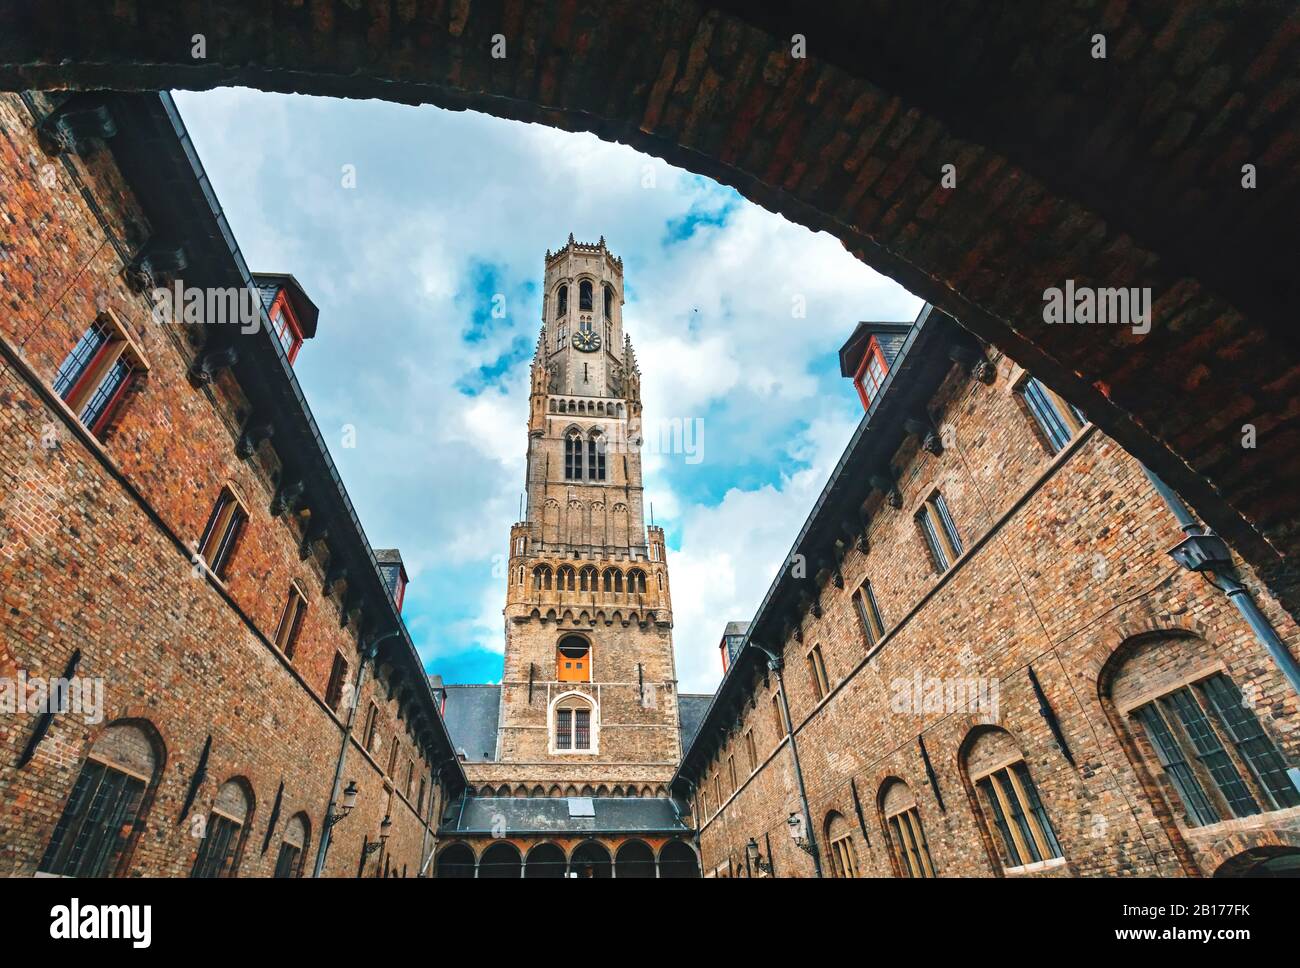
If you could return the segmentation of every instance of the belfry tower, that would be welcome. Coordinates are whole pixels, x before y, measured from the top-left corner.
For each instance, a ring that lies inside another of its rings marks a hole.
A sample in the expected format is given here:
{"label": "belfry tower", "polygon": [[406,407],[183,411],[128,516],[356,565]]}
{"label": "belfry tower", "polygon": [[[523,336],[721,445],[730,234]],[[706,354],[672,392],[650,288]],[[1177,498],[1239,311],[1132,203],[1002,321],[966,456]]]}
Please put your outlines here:
{"label": "belfry tower", "polygon": [[657,788],[670,778],[680,753],[670,591],[662,528],[645,527],[639,432],[641,411],[639,370],[623,324],[623,266],[601,240],[592,246],[570,239],[561,250],[546,254],[542,328],[531,372],[525,519],[512,527],[505,612],[506,640],[497,751],[498,770],[512,763],[510,779],[569,789]]}

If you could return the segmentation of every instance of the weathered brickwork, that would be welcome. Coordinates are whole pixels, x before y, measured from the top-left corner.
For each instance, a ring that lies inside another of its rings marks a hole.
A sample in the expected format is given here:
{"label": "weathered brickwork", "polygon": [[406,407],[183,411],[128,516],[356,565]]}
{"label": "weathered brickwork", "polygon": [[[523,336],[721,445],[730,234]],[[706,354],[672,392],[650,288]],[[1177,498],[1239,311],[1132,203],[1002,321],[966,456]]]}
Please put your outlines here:
{"label": "weathered brickwork", "polygon": [[[156,741],[159,765],[136,831],[116,870],[127,875],[187,875],[201,843],[181,812],[209,736],[210,753],[188,817],[204,817],[223,782],[241,777],[252,790],[253,806],[238,876],[268,876],[274,868],[285,824],[300,811],[307,817],[306,874],[314,862],[348,710],[346,701],[325,702],[335,656],[343,655],[354,683],[359,665],[357,622],[340,625],[340,588],[328,591],[319,554],[299,555],[303,526],[299,515],[269,513],[281,469],[276,451],[266,441],[248,461],[234,453],[247,404],[230,371],[197,388],[185,376],[196,351],[182,325],[153,323],[151,302],[125,285],[117,245],[140,240],[144,218],[105,149],[65,162],[42,152],[27,108],[16,95],[0,96],[0,288],[5,306],[0,335],[11,358],[0,359],[0,597],[3,601],[0,676],[58,676],[80,648],[79,677],[103,678],[105,707],[101,724],[58,715],[28,764],[15,768],[37,718],[23,714],[0,718],[0,833],[6,874],[35,871],[90,747],[114,721],[144,722]],[[442,796],[436,766],[411,733],[389,668],[364,683],[344,777],[361,789],[355,811],[335,827],[326,875],[356,875],[363,838],[376,839],[384,816],[392,816],[391,834],[383,854],[372,854],[367,868],[414,876],[430,851]],[[99,313],[109,309],[128,327],[148,363],[100,442],[81,430],[73,413],[32,384],[49,387],[61,362]],[[250,516],[221,580],[190,561],[222,486],[230,484],[244,497]],[[292,581],[306,594],[307,610],[289,657],[273,645]],[[373,703],[376,739],[366,751],[359,732]]]}
{"label": "weathered brickwork", "polygon": [[[1300,100],[1295,74],[1300,14],[1285,4],[1172,4],[1060,0],[1030,5],[955,0],[937,17],[921,4],[769,5],[733,2],[480,3],[204,2],[179,20],[169,0],[88,7],[74,0],[25,0],[0,9],[0,85],[81,89],[204,88],[220,84],[431,103],[594,132],[730,184],[757,203],[842,239],[850,251],[961,320],[1086,410],[1099,427],[1159,473],[1254,565],[1294,615],[1300,606],[1300,579],[1285,559],[1300,552],[1296,387],[1300,369],[1284,320],[1297,299],[1293,238],[1300,200]],[[1047,325],[1041,294],[1068,279],[1091,287],[1149,287],[1154,301],[1151,332]],[[1261,434],[1258,448],[1238,446],[1244,422]],[[204,31],[206,56],[192,55],[194,31]]]}
{"label": "weathered brickwork", "polygon": [[[822,865],[830,876],[826,824],[834,812],[848,824],[859,876],[906,875],[892,853],[880,796],[894,778],[911,788],[938,876],[1003,876],[996,832],[978,803],[965,753],[989,721],[1008,732],[1002,742],[1022,755],[1060,843],[1064,860],[1011,873],[1016,876],[1209,875],[1235,855],[1270,847],[1300,846],[1300,807],[1196,827],[1190,825],[1130,709],[1212,669],[1226,672],[1291,765],[1300,760],[1300,703],[1236,609],[1209,583],[1180,569],[1165,553],[1184,536],[1134,459],[1098,430],[1088,426],[1054,457],[1013,386],[1021,371],[1000,357],[995,382],[986,385],[955,366],[928,406],[945,445],[938,456],[908,444],[894,456],[901,506],[893,509],[863,480],[856,485],[870,517],[867,553],[850,546],[841,564],[843,588],[809,579],[822,616],[809,609],[778,648]],[[790,749],[772,707],[776,678],[758,676],[732,732],[699,776],[695,807],[705,874],[744,874],[747,842],[753,837],[780,876],[813,876],[813,861],[791,843],[786,819],[802,813]],[[944,575],[937,574],[913,513],[935,488],[942,493],[964,544],[964,555]],[[996,680],[996,716],[908,702],[931,694],[933,680],[974,690]],[[869,578],[887,631],[870,650],[852,595]],[[1252,576],[1247,583],[1283,639],[1296,650],[1300,630]],[[1073,765],[1059,748],[1030,681],[1031,668],[1059,722]],[[831,689],[818,701],[805,654],[819,645]],[[751,775],[744,736],[751,730],[759,759]],[[727,763],[734,756],[739,788],[732,791]],[[919,740],[935,773],[931,784]]]}

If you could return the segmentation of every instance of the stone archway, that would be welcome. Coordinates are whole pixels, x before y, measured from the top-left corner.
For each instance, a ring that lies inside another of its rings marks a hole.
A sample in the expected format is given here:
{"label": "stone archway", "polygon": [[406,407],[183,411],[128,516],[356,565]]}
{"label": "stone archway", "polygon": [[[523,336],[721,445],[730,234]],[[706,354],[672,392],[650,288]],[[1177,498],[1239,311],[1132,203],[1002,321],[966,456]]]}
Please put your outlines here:
{"label": "stone archway", "polygon": [[[1215,8],[1050,0],[1034,5],[951,4],[941,19],[903,0],[863,7],[721,2],[609,0],[594,13],[570,3],[356,4],[340,0],[207,3],[203,56],[194,56],[194,25],[174,17],[172,0],[90,5],[71,0],[17,0],[0,8],[0,87],[149,90],[240,84],[264,89],[425,103],[594,132],[731,185],[760,205],[840,238],[852,253],[940,307],[1050,384],[1173,486],[1242,553],[1294,613],[1300,577],[1282,558],[1300,553],[1300,350],[1286,328],[1300,295],[1293,227],[1300,219],[1300,101],[1293,96],[1300,13],[1280,3]],[[1070,280],[1080,287],[1150,289],[1154,325],[1145,335],[1121,326],[1052,326],[1043,321],[1043,293]],[[1260,436],[1256,448],[1240,446],[1246,424]],[[506,57],[492,58],[501,37]]]}
{"label": "stone archway", "polygon": [[653,878],[657,877],[654,851],[644,841],[633,839],[625,842],[618,849],[615,856],[615,875],[619,878]]}
{"label": "stone archway", "polygon": [[436,878],[475,878],[475,858],[473,852],[469,846],[463,843],[452,843],[443,848],[438,854],[436,864]]}
{"label": "stone archway", "polygon": [[1229,859],[1216,869],[1213,876],[1217,878],[1246,877],[1271,878],[1300,878],[1300,847],[1290,846],[1266,846],[1248,850]]}
{"label": "stone archway", "polygon": [[597,841],[586,841],[578,846],[571,855],[569,866],[571,874],[579,878],[609,878],[612,874],[612,865],[609,850]]}

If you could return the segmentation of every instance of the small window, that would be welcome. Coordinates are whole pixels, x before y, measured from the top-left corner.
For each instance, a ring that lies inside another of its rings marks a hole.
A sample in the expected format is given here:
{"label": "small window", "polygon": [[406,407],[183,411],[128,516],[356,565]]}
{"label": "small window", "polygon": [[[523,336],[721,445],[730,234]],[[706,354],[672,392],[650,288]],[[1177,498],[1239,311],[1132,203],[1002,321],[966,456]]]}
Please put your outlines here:
{"label": "small window", "polygon": [[568,308],[568,285],[560,285],[557,296],[557,318],[561,318],[566,316]]}
{"label": "small window", "polygon": [[858,392],[864,409],[869,409],[883,384],[888,367],[877,339],[873,336],[868,343],[862,360],[854,377],[854,384]]}
{"label": "small window", "polygon": [[535,567],[533,572],[534,586],[535,590],[550,590],[552,587],[553,573],[550,567],[545,565],[540,565]]}
{"label": "small window", "polygon": [[400,742],[395,731],[393,738],[386,774],[391,779],[395,778],[400,749]]}
{"label": "small window", "polygon": [[941,573],[946,571],[961,556],[963,549],[961,540],[942,494],[936,491],[917,512],[916,519],[936,568]]}
{"label": "small window", "polygon": [[237,872],[247,834],[252,805],[250,796],[240,781],[230,780],[221,786],[207,820],[203,839],[191,873],[192,878],[213,878],[234,877]]}
{"label": "small window", "polygon": [[305,814],[300,813],[292,817],[285,829],[273,876],[277,878],[301,878],[308,839],[308,821]]}
{"label": "small window", "polygon": [[555,751],[590,751],[594,749],[592,741],[592,705],[582,697],[570,696],[559,701],[554,709]]}
{"label": "small window", "polygon": [[419,784],[416,806],[417,812],[423,812],[426,792],[426,778],[421,776]]}
{"label": "small window", "polygon": [[591,312],[593,309],[593,287],[591,281],[587,280],[582,280],[579,288],[580,296],[579,312]]}
{"label": "small window", "polygon": [[92,434],[100,439],[138,375],[148,370],[143,354],[124,326],[110,309],[99,315],[62,362],[55,376],[53,389]]}
{"label": "small window", "polygon": [[303,337],[301,327],[282,291],[272,306],[271,319],[272,329],[276,336],[290,363],[294,363],[303,343]]}
{"label": "small window", "polygon": [[828,695],[830,687],[823,657],[819,645],[814,645],[807,655],[807,660],[814,691],[815,700],[820,701]]}
{"label": "small window", "polygon": [[379,712],[378,705],[372,701],[369,706],[364,734],[364,745],[367,752],[374,753],[377,736],[378,716]]}
{"label": "small window", "polygon": [[211,513],[199,543],[199,554],[216,577],[224,579],[231,558],[239,538],[248,520],[248,512],[242,501],[228,484],[223,488]]}
{"label": "small window", "polygon": [[751,774],[757,769],[758,760],[756,747],[752,729],[745,733],[745,744],[748,761],[749,770]]}
{"label": "small window", "polygon": [[710,805],[707,787],[701,787],[699,791],[700,806],[702,819],[710,817]]}
{"label": "small window", "polygon": [[335,712],[339,712],[348,673],[348,663],[341,653],[336,652],[328,682],[325,700],[327,705]]}
{"label": "small window", "polygon": [[718,803],[718,807],[720,810],[724,802],[721,784],[720,771],[715,773],[713,777],[714,791]]}
{"label": "small window", "polygon": [[851,879],[859,876],[856,866],[856,859],[852,841],[851,828],[843,816],[837,812],[832,812],[828,817],[826,823],[826,839],[831,862],[831,873],[833,877]]}
{"label": "small window", "polygon": [[738,790],[738,782],[734,755],[728,756],[728,776],[730,784],[730,788],[732,792]]}
{"label": "small window", "polygon": [[1028,376],[1020,386],[1019,392],[1027,408],[1037,424],[1051,453],[1059,453],[1088,422],[1082,412],[1038,380]]}
{"label": "small window", "polygon": [[284,607],[276,633],[275,640],[276,645],[286,657],[292,659],[296,643],[307,608],[307,603],[301,588],[295,583],[291,583],[285,607]]}
{"label": "small window", "polygon": [[786,736],[789,730],[789,725],[786,719],[779,692],[774,692],[772,696],[771,705],[773,713],[773,719],[778,742]]}
{"label": "small window", "polygon": [[874,647],[883,637],[885,629],[883,619],[870,580],[864,580],[861,586],[854,595],[854,600],[868,647]]}
{"label": "small window", "polygon": [[565,565],[560,567],[556,573],[556,589],[563,591],[574,591],[576,588],[576,571],[570,566]]}
{"label": "small window", "polygon": [[408,757],[405,779],[403,789],[403,793],[406,799],[410,799],[413,785],[415,764],[413,760]]}
{"label": "small window", "polygon": [[613,317],[614,297],[614,291],[611,285],[605,284],[603,288],[604,302],[604,318],[608,321],[612,321]]}

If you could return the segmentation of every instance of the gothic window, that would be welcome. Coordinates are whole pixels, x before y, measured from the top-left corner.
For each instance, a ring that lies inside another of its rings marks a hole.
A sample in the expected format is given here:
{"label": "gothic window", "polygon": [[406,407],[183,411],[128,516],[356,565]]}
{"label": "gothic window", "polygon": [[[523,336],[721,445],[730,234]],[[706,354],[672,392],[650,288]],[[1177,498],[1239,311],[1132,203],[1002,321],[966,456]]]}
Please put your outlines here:
{"label": "gothic window", "polygon": [[1059,453],[1088,422],[1081,411],[1033,377],[1026,377],[1018,388],[1018,392],[1036,423],[1051,454]]}
{"label": "gothic window", "polygon": [[888,781],[881,791],[880,800],[886,833],[897,875],[914,878],[932,878],[936,876],[915,799],[909,787],[902,780]]}
{"label": "gothic window", "polygon": [[581,480],[582,476],[583,441],[581,435],[576,429],[566,434],[565,445],[565,480]]}
{"label": "gothic window", "polygon": [[327,686],[325,700],[327,705],[336,712],[340,712],[339,708],[342,701],[348,674],[348,662],[341,653],[336,652]]}
{"label": "gothic window", "polygon": [[841,813],[832,811],[827,817],[825,823],[825,837],[831,862],[831,873],[833,877],[851,879],[859,876],[856,866],[855,852],[853,848],[851,827]]}
{"label": "gothic window", "polygon": [[628,573],[628,589],[629,593],[646,593],[646,577],[644,572],[640,569],[634,569]]}
{"label": "gothic window", "polygon": [[143,813],[147,809],[146,796],[156,782],[160,760],[154,735],[144,726],[133,723],[118,723],[108,726],[92,747],[74,784],[38,869],[42,872],[59,876],[92,877],[114,876],[132,838],[141,828]]}
{"label": "gothic window", "polygon": [[595,752],[595,738],[594,709],[590,701],[584,697],[576,695],[561,697],[556,703],[553,712],[554,729],[553,733],[555,752]]}
{"label": "gothic window", "polygon": [[377,704],[372,701],[369,706],[368,714],[364,732],[364,746],[367,751],[373,754],[375,751],[375,741],[377,737],[377,730],[379,710]]}
{"label": "gothic window", "polygon": [[607,593],[622,593],[623,589],[623,576],[622,572],[614,568],[608,568],[603,575],[603,590]]}
{"label": "gothic window", "polygon": [[937,570],[942,574],[961,556],[963,549],[961,540],[942,494],[936,490],[917,512],[915,517]]}
{"label": "gothic window", "polygon": [[565,565],[560,567],[556,573],[556,586],[557,590],[566,591],[574,591],[576,587],[576,574],[574,569],[570,566]]}
{"label": "gothic window", "polygon": [[557,647],[556,664],[557,670],[556,681],[567,682],[591,682],[591,648],[587,640],[577,635],[568,635],[563,638]]}
{"label": "gothic window", "polygon": [[591,312],[593,308],[593,287],[590,280],[581,280],[579,289],[580,295],[580,312]]}
{"label": "gothic window", "polygon": [[868,648],[875,646],[883,636],[884,632],[883,620],[870,580],[863,580],[862,585],[854,595],[854,600],[862,626]]}
{"label": "gothic window", "polygon": [[247,508],[228,484],[223,488],[211,513],[199,543],[199,554],[213,574],[219,578],[224,577],[235,546],[248,520]]}
{"label": "gothic window", "polygon": [[591,437],[588,441],[587,470],[591,480],[602,481],[606,479],[606,446],[604,438],[599,432],[593,432]]}
{"label": "gothic window", "polygon": [[557,327],[556,334],[556,351],[563,349],[567,342],[567,338],[568,328],[567,323],[562,323]]}
{"label": "gothic window", "polygon": [[567,315],[568,301],[568,285],[560,285],[557,295],[557,318],[562,318]]}
{"label": "gothic window", "polygon": [[221,786],[207,820],[202,841],[191,872],[192,878],[216,878],[236,876],[248,830],[252,811],[252,796],[244,781],[234,778]]}
{"label": "gothic window", "polygon": [[614,296],[614,291],[612,286],[607,284],[603,286],[604,306],[604,318],[608,321],[612,321],[613,316]]}
{"label": "gothic window", "polygon": [[980,730],[963,755],[963,762],[976,793],[976,812],[984,819],[998,845],[1004,868],[1015,868],[1062,857],[1062,850],[1020,750],[1010,733],[998,728]]}
{"label": "gothic window", "polygon": [[100,437],[138,374],[149,369],[135,343],[126,329],[112,312],[106,311],[99,315],[62,362],[56,374],[53,389],[78,416],[81,423],[96,436]]}
{"label": "gothic window", "polygon": [[821,701],[829,692],[830,686],[822,653],[819,645],[814,645],[807,655],[807,660],[814,693],[815,701]]}
{"label": "gothic window", "polygon": [[533,572],[534,586],[535,590],[550,590],[552,586],[553,575],[552,570],[548,565],[540,565],[535,567]]}
{"label": "gothic window", "polygon": [[594,591],[598,590],[598,579],[597,570],[591,566],[584,566],[579,573],[579,586],[581,591]]}
{"label": "gothic window", "polygon": [[309,841],[309,821],[303,812],[292,817],[285,829],[273,876],[277,878],[294,878],[301,877],[307,845]]}

